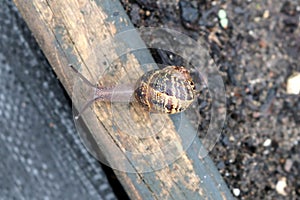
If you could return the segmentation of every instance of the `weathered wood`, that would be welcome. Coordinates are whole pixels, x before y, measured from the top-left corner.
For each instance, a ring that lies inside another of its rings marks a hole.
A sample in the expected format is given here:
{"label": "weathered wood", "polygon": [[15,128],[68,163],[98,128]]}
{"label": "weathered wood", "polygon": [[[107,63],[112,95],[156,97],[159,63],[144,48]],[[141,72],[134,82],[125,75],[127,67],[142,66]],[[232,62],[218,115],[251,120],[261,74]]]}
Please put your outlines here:
{"label": "weathered wood", "polygon": [[[167,115],[159,115],[154,123],[162,128],[157,136],[141,138],[142,134],[153,131],[153,125],[142,108],[120,104],[113,104],[106,102],[95,102],[96,108],[91,108],[82,114],[82,120],[84,125],[91,134],[103,157],[99,157],[101,161],[114,168],[119,179],[132,199],[232,199],[231,194],[213,164],[209,158],[199,159],[198,152],[201,146],[200,141],[195,140],[186,151],[183,147],[184,137],[193,137],[194,131],[184,116],[181,118],[184,130],[176,128],[176,119],[172,119]],[[115,39],[114,43],[108,42],[110,38],[114,38],[119,33],[133,28],[120,3],[115,0],[97,0],[93,1],[83,0],[14,0],[17,6],[62,83],[74,102],[75,106],[80,109],[84,103],[89,100],[89,94],[85,86],[81,82],[75,81],[79,78],[68,68],[69,63],[79,68],[82,74],[94,82],[100,78],[99,84],[109,86],[116,86],[127,83],[134,83],[145,70],[141,64],[154,62],[147,51],[129,52],[124,56],[118,55],[133,45],[145,46],[137,33],[132,32],[130,37]],[[168,144],[172,148],[165,149]],[[127,117],[128,112],[132,115]]]}

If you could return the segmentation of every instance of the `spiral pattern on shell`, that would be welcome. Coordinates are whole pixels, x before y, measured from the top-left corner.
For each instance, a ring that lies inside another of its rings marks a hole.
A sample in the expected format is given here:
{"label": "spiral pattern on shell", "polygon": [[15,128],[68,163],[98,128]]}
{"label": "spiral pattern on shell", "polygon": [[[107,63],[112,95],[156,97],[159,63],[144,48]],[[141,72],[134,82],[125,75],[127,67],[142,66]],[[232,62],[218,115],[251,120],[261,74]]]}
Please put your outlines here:
{"label": "spiral pattern on shell", "polygon": [[185,110],[193,101],[195,97],[195,86],[190,74],[188,70],[181,66],[168,66],[165,68],[160,70],[158,69],[152,70],[144,74],[137,82],[135,92],[134,92],[136,100],[147,110],[151,112],[160,113],[165,113],[172,114],[180,112]]}

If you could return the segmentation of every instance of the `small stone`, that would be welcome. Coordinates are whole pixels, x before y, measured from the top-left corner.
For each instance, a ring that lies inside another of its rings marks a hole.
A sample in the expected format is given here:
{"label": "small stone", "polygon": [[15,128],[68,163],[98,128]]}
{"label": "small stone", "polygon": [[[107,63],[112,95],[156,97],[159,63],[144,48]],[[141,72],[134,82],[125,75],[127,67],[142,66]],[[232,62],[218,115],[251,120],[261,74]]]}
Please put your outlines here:
{"label": "small stone", "polygon": [[233,191],[233,193],[236,197],[240,195],[240,189],[236,188],[234,188]]}
{"label": "small stone", "polygon": [[287,172],[290,172],[291,168],[292,168],[293,162],[291,159],[287,159],[285,162],[284,166],[284,170]]}
{"label": "small stone", "polygon": [[277,183],[276,185],[276,189],[277,193],[281,195],[286,196],[287,194],[285,191],[286,186],[287,188],[286,177],[282,177]]}
{"label": "small stone", "polygon": [[250,30],[248,31],[249,35],[250,35],[254,37],[255,36],[255,32],[252,30]]}
{"label": "small stone", "polygon": [[258,22],[262,19],[259,17],[255,17],[254,20],[256,22]]}
{"label": "small stone", "polygon": [[267,46],[267,42],[264,40],[260,40],[259,42],[259,46],[262,48],[266,48]]}
{"label": "small stone", "polygon": [[225,135],[222,139],[221,141],[224,146],[229,146],[230,144],[229,138]]}
{"label": "small stone", "polygon": [[150,16],[151,14],[151,13],[148,9],[145,14],[147,15],[145,16]]}
{"label": "small stone", "polygon": [[232,136],[230,136],[229,139],[229,141],[233,142],[234,140],[235,142],[235,138]]}
{"label": "small stone", "polygon": [[272,140],[268,138],[268,139],[265,140],[263,144],[264,147],[269,147],[271,145],[272,141]]}
{"label": "small stone", "polygon": [[290,94],[296,94],[296,95],[300,94],[300,73],[298,73],[300,72],[296,73],[288,78],[287,83],[287,93]]}
{"label": "small stone", "polygon": [[138,5],[134,4],[133,4],[131,9],[130,14],[132,21],[134,24],[138,23],[140,20],[140,12],[139,14],[140,10],[140,7]]}
{"label": "small stone", "polygon": [[263,150],[263,155],[267,155],[271,152],[269,150],[265,150],[264,152]]}
{"label": "small stone", "polygon": [[254,118],[259,118],[261,115],[261,113],[259,112],[253,112],[252,115]]}
{"label": "small stone", "polygon": [[187,22],[192,23],[196,22],[199,16],[199,13],[197,8],[193,7],[194,6],[190,3],[186,2],[181,1],[183,2],[180,2],[181,16],[183,20]]}
{"label": "small stone", "polygon": [[245,11],[240,7],[235,7],[234,10],[235,13],[238,14],[243,14]]}
{"label": "small stone", "polygon": [[270,14],[269,10],[265,10],[263,14],[263,18],[265,19],[269,17],[270,15]]}
{"label": "small stone", "polygon": [[223,161],[221,161],[217,163],[217,167],[220,171],[221,170],[225,168],[225,165]]}

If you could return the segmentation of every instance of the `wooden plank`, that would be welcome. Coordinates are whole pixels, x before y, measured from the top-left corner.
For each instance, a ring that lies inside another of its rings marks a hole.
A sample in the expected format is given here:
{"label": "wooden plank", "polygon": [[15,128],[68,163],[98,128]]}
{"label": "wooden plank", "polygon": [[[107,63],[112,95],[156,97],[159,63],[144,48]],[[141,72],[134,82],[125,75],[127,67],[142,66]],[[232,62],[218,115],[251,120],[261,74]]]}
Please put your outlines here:
{"label": "wooden plank", "polygon": [[[198,152],[201,146],[200,141],[195,140],[187,151],[183,148],[184,137],[191,137],[195,131],[183,115],[181,119],[185,125],[184,130],[176,128],[176,116],[159,115],[154,123],[149,120],[149,116],[139,107],[120,103],[98,102],[82,114],[81,121],[87,129],[99,150],[101,161],[115,169],[115,172],[131,199],[232,199],[231,194],[213,164],[209,158],[199,159]],[[136,32],[131,32],[131,37],[117,37],[119,33],[133,28],[120,3],[115,0],[97,0],[93,1],[85,0],[14,0],[17,6],[62,83],[78,109],[90,98],[89,90],[79,81],[77,76],[67,66],[72,63],[76,68],[80,69],[81,73],[93,82],[109,87],[124,85],[128,83],[133,84],[146,70],[141,64],[154,62],[147,50],[143,51],[129,52],[122,56],[119,55],[134,45],[146,47]],[[159,134],[154,137],[140,137],[144,133],[153,133],[153,123],[160,129]],[[114,38],[113,43],[107,42]]]}

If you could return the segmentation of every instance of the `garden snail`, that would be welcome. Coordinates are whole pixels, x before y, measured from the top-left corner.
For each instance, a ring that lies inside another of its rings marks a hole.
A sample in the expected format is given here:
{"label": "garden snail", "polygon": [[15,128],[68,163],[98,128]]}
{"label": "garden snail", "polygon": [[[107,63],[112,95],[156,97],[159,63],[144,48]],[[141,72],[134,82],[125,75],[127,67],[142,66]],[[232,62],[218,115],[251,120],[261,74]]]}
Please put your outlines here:
{"label": "garden snail", "polygon": [[155,112],[172,114],[180,112],[184,110],[191,104],[194,99],[195,95],[195,86],[189,72],[186,68],[182,67],[174,66],[168,66],[167,68],[161,69],[152,70],[146,73],[137,81],[136,88],[134,94],[137,101],[141,103],[142,106],[151,112]]}
{"label": "garden snail", "polygon": [[[174,114],[185,110],[193,101],[195,97],[195,86],[190,74],[188,70],[181,66],[168,66],[162,69],[155,69],[150,71],[146,73],[139,79],[134,87],[124,89],[127,91],[121,91],[119,97],[118,102],[122,98],[127,98],[133,94],[135,100],[143,107],[149,112],[160,113]],[[92,103],[97,100],[108,101],[112,101],[113,89],[104,88],[94,85],[89,81],[81,74],[71,65],[70,66],[80,77],[84,82],[93,87],[96,88],[95,97],[88,102],[79,113],[79,115]]]}

